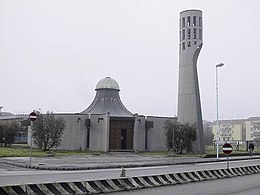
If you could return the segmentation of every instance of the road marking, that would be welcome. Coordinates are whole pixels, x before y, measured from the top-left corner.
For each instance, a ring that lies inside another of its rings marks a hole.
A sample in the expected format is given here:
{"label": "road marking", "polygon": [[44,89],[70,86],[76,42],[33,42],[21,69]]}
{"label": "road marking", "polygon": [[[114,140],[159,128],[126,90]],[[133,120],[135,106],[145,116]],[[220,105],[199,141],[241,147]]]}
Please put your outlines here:
{"label": "road marking", "polygon": [[222,161],[220,162],[216,162],[202,163],[195,163],[195,165],[203,166],[206,165],[211,165],[215,164],[226,163],[226,161]]}
{"label": "road marking", "polygon": [[171,167],[168,165],[166,166],[160,166],[146,167],[140,167],[128,168],[125,169],[129,170],[134,170],[143,169],[141,170],[146,169],[158,169],[167,168]]}

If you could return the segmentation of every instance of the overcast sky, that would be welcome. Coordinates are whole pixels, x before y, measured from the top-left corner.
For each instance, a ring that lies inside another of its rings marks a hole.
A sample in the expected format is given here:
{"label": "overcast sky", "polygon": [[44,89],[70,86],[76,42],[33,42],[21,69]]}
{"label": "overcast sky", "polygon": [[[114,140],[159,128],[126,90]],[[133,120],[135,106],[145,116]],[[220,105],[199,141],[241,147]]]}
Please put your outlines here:
{"label": "overcast sky", "polygon": [[89,106],[94,98],[96,85],[99,80],[107,76],[111,76],[119,83],[121,100],[130,112],[139,114],[163,116],[177,116],[178,78],[179,13],[184,10],[191,9],[199,9],[203,11],[204,38],[204,44],[198,60],[198,70],[203,118],[207,120],[216,120],[216,100],[215,65],[221,62],[225,64],[219,71],[219,111],[220,119],[244,118],[252,116],[260,116],[260,66],[259,62],[260,50],[260,0],[184,0],[180,1],[166,0],[59,0],[0,0],[0,71],[1,75],[0,88],[0,106],[4,107],[2,111],[8,111],[15,114],[40,109],[44,112],[48,110],[56,113],[67,112],[81,112]]}

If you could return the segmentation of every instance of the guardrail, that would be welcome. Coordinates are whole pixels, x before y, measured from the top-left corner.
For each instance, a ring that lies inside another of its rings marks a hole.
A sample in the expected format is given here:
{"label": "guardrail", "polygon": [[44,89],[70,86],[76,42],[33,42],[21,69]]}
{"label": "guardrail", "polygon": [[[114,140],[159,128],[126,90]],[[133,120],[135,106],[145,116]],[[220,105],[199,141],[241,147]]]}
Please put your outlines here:
{"label": "guardrail", "polygon": [[84,194],[88,194],[105,193],[118,191],[131,190],[151,187],[171,185],[208,180],[224,178],[239,176],[260,173],[260,165],[256,165],[254,166],[250,166],[225,169],[207,170],[177,173],[157,175],[142,176],[134,177],[124,177],[112,179],[96,180],[82,181],[68,182],[52,183],[32,184],[28,184],[5,186],[0,186],[0,195],[37,195],[60,194],[66,195],[77,194],[77,195]]}

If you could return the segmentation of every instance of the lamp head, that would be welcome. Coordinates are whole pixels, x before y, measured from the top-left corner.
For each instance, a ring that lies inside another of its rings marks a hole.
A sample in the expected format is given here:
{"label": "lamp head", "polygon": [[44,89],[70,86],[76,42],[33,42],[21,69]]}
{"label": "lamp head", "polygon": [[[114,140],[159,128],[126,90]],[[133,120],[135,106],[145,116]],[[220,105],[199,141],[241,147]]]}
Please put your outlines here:
{"label": "lamp head", "polygon": [[216,67],[220,67],[224,66],[224,63],[220,63],[216,65]]}

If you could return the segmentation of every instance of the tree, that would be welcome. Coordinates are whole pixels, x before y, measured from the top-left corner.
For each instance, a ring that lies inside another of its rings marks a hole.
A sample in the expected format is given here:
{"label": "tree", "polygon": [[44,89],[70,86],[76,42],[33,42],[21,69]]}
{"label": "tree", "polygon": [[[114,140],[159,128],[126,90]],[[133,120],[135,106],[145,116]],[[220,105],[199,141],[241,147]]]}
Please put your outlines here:
{"label": "tree", "polygon": [[37,116],[37,120],[34,122],[33,127],[33,134],[34,142],[37,146],[45,151],[47,151],[51,149],[51,148],[55,148],[61,145],[63,132],[65,127],[65,122],[62,118],[58,118],[56,119],[53,113],[48,113],[45,115],[38,113]]}
{"label": "tree", "polygon": [[204,135],[205,145],[208,146],[213,145],[213,143],[214,135],[212,131],[212,127],[210,123],[206,123],[208,124],[204,124],[204,129],[203,127],[204,131]]}
{"label": "tree", "polygon": [[174,129],[176,125],[177,124],[169,120],[166,120],[164,124],[165,133],[166,137],[166,146],[168,150],[171,150],[173,147],[173,129]]}
{"label": "tree", "polygon": [[[185,148],[187,153],[191,151],[192,151],[192,143],[196,140],[197,136],[196,133],[196,129],[197,129],[195,125],[191,125],[188,123],[186,123],[182,124],[177,122],[175,123],[169,120],[168,119],[165,123],[164,128],[166,132],[166,143],[168,150],[172,149],[174,144],[174,147],[176,150],[176,152],[182,154]],[[174,137],[174,143],[173,142],[173,135]]]}
{"label": "tree", "polygon": [[18,127],[18,123],[14,121],[15,122],[12,122],[8,124],[1,124],[0,127],[0,142],[2,147],[2,145],[3,143],[5,147],[8,146],[12,145],[14,143],[15,139],[15,133]]}

